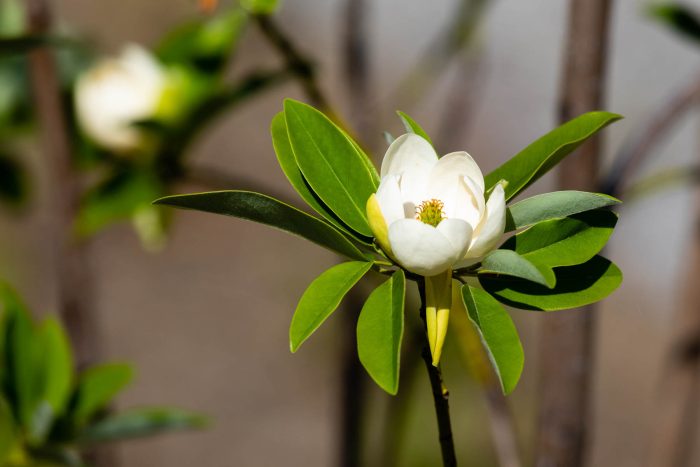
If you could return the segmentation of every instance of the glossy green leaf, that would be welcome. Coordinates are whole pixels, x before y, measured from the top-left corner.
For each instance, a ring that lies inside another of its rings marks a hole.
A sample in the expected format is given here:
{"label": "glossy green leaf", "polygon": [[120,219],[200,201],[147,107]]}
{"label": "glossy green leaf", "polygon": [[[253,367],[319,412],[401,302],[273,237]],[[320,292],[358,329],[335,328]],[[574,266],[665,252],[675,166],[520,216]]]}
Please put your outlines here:
{"label": "glossy green leaf", "polygon": [[591,304],[601,300],[613,292],[620,284],[622,280],[622,274],[618,267],[608,260],[600,256],[595,256],[586,263],[574,266],[555,268],[556,286],[552,289],[523,280],[503,277],[493,277],[481,276],[479,280],[484,289],[501,302],[517,308],[546,311],[560,310],[579,307]]}
{"label": "glossy green leaf", "polygon": [[405,279],[403,271],[399,270],[393,274],[391,278],[372,292],[362,308],[357,325],[357,342],[359,359],[368,373],[377,384],[388,393],[394,395],[398,392],[400,360],[400,350],[404,324],[404,315]]}
{"label": "glossy green leaf", "polygon": [[372,233],[369,227],[366,214],[366,202],[378,187],[364,157],[350,138],[322,113],[312,107],[297,101],[286,99],[284,106],[285,117],[290,141],[298,165],[304,177],[312,189],[327,206],[348,226],[362,235],[371,237]]}
{"label": "glossy green leaf", "polygon": [[417,135],[422,137],[432,145],[433,143],[431,139],[425,130],[413,119],[407,114],[400,111],[396,111],[399,117],[404,125],[406,132],[417,134]]}
{"label": "glossy green leaf", "polygon": [[339,264],[327,270],[314,280],[303,294],[296,308],[290,327],[290,349],[294,353],[306,339],[335,311],[346,294],[371,268],[372,262],[365,262],[354,261]]}
{"label": "glossy green leaf", "polygon": [[173,408],[146,408],[144,409],[133,409],[110,416],[85,429],[81,437],[82,443],[93,443],[114,441],[155,435],[173,431],[196,429],[200,429],[206,426],[208,422],[205,416],[194,413]]}
{"label": "glossy green leaf", "polygon": [[620,115],[599,111],[584,114],[569,121],[535,141],[509,160],[485,177],[487,190],[492,187],[501,180],[506,180],[508,183],[505,189],[506,201],[511,199],[557,165],[562,159],[571,153],[590,137],[611,123],[622,118]]}
{"label": "glossy green leaf", "polygon": [[290,183],[305,202],[329,222],[339,229],[353,236],[359,240],[365,242],[368,240],[357,235],[342,222],[318,197],[311,189],[307,182],[304,178],[298,166],[289,140],[284,113],[280,112],[273,119],[271,125],[271,133],[273,144],[278,161],[285,175]]}
{"label": "glossy green leaf", "polygon": [[670,4],[652,5],[649,9],[649,14],[661,22],[670,27],[677,33],[684,37],[693,41],[697,44],[700,44],[700,17],[692,10],[688,6],[681,3],[668,3]]}
{"label": "glossy green leaf", "polygon": [[76,392],[76,397],[72,416],[76,423],[80,425],[87,421],[99,411],[107,407],[114,397],[126,387],[132,381],[134,374],[134,369],[128,364],[114,363],[97,366],[89,369],[80,375]]}
{"label": "glossy green leaf", "polygon": [[501,304],[485,291],[476,287],[472,287],[467,284],[461,288],[462,298],[470,319],[478,331],[500,382],[504,394],[509,394],[516,387],[522,372],[524,364],[524,353],[517,330],[510,316]]}
{"label": "glossy green leaf", "polygon": [[15,427],[12,410],[5,398],[0,393],[0,465],[6,465],[6,462],[12,451],[15,445],[17,432]]}
{"label": "glossy green leaf", "polygon": [[15,408],[20,425],[30,432],[34,415],[40,403],[42,392],[41,382],[40,353],[37,344],[36,330],[27,311],[22,307],[17,306],[9,317],[7,333],[8,345],[7,353],[10,384],[11,403],[16,404]]}
{"label": "glossy green leaf", "polygon": [[500,275],[504,275],[521,278],[527,280],[552,288],[555,284],[555,278],[554,274],[550,268],[544,267],[540,268],[513,250],[497,249],[488,254],[482,261],[482,265],[478,272],[479,274]]}
{"label": "glossy green leaf", "polygon": [[268,196],[252,192],[231,190],[171,196],[160,199],[154,202],[158,204],[231,216],[249,220],[272,226],[299,236],[352,259],[365,260],[369,259],[342,234],[329,224],[325,222]]}
{"label": "glossy green leaf", "polygon": [[55,318],[49,317],[42,324],[38,331],[37,337],[40,341],[41,349],[41,365],[43,369],[42,381],[43,383],[42,400],[47,402],[51,407],[53,416],[57,417],[64,413],[72,388],[74,375],[72,350],[67,336],[63,327]]}
{"label": "glossy green leaf", "polygon": [[595,210],[581,213],[569,217],[541,222],[525,230],[510,238],[501,248],[513,250],[536,265],[548,267],[569,266],[584,263],[601,251],[607,242],[613,231],[618,219],[614,212],[606,210]]}
{"label": "glossy green leaf", "polygon": [[534,196],[517,202],[508,208],[506,231],[517,230],[543,221],[562,218],[587,211],[615,205],[621,203],[617,199],[604,194],[577,191],[571,191],[552,192]]}

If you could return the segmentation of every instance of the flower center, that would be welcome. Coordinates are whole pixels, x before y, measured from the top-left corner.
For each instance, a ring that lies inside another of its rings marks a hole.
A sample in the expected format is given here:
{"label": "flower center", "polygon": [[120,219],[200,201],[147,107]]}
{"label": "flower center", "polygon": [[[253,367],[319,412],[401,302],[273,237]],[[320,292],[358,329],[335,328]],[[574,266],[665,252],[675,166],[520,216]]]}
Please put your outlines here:
{"label": "flower center", "polygon": [[421,221],[436,228],[440,222],[446,218],[443,212],[444,204],[443,202],[437,199],[429,199],[431,200],[423,201],[416,209],[416,219]]}

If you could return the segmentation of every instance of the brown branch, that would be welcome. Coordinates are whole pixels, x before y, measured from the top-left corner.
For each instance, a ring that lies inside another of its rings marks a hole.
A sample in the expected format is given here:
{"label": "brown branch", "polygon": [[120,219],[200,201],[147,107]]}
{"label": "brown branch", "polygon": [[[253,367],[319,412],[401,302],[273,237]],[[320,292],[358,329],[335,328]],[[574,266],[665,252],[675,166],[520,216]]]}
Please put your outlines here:
{"label": "brown branch", "polygon": [[[544,323],[542,344],[542,387],[539,414],[539,435],[536,466],[541,467],[579,467],[585,464],[588,442],[591,437],[590,383],[593,371],[595,316],[593,306],[582,309],[568,311],[548,316]],[[603,100],[611,0],[571,0],[563,82],[560,99],[559,118],[563,122],[581,113],[602,108]],[[559,185],[568,189],[596,190],[602,140],[597,136],[585,144],[560,167]]]}
{"label": "brown branch", "polygon": [[693,78],[685,85],[671,95],[666,102],[659,106],[645,125],[644,125],[628,139],[616,156],[615,161],[608,175],[602,184],[601,190],[616,197],[625,191],[630,179],[648,157],[652,154],[652,150],[664,137],[668,132],[692,107],[693,103],[700,99],[700,75]]}

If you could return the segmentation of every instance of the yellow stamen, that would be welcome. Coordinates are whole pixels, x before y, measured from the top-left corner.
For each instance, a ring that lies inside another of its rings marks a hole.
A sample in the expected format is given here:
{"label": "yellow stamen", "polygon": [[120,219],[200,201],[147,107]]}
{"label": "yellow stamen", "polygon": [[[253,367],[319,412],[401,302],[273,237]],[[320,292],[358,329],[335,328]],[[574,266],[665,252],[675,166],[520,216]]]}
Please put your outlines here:
{"label": "yellow stamen", "polygon": [[447,219],[443,212],[444,204],[443,202],[437,199],[430,199],[432,200],[423,201],[416,209],[416,218],[424,223],[437,227],[442,220]]}

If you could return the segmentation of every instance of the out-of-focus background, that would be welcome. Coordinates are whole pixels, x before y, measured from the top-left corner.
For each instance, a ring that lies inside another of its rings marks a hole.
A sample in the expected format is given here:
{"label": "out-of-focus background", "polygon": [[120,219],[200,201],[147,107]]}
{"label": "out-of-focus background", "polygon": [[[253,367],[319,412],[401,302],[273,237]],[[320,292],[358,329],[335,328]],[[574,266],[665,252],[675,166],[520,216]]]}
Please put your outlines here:
{"label": "out-of-focus background", "polygon": [[[288,351],[288,326],[297,300],[312,279],[337,259],[300,239],[250,222],[192,212],[177,212],[166,248],[156,253],[145,251],[128,223],[101,232],[88,245],[105,359],[131,361],[139,368],[136,380],[117,405],[172,404],[209,414],[214,420],[210,429],[117,445],[118,458],[127,466],[332,466],[338,457],[342,339],[338,338],[349,321],[336,314],[295,356]],[[463,103],[468,125],[451,135],[447,151],[466,149],[487,172],[556,125],[557,97],[562,71],[568,3],[557,0],[500,0],[492,2],[479,26],[465,74],[453,64],[419,100],[395,94],[403,79],[453,17],[457,1],[429,2],[385,0],[367,4],[367,29],[374,107],[383,129],[399,135],[402,126],[390,113],[401,105],[435,137],[444,125],[444,114],[462,88],[454,80],[468,77],[477,91]],[[624,204],[607,255],[624,270],[624,285],[600,306],[594,382],[594,434],[590,466],[644,466],[654,430],[664,366],[678,309],[694,219],[692,188],[682,184]],[[624,120],[605,131],[606,164],[674,91],[690,82],[700,65],[700,48],[662,28],[645,14],[643,1],[619,0],[613,4],[606,109],[626,116]],[[269,137],[269,124],[285,97],[306,98],[292,79],[216,120],[196,141],[191,160],[267,185],[291,199],[297,199],[278,166]],[[199,14],[192,0],[60,0],[53,7],[61,26],[93,38],[101,52],[115,53],[130,41],[151,47],[170,27]],[[56,285],[47,230],[51,217],[42,183],[48,176],[38,148],[27,162],[38,179],[29,214],[0,216],[0,276],[15,285],[35,310],[56,311]],[[321,87],[342,115],[352,110],[341,62],[345,2],[338,0],[286,0],[276,18],[281,27],[317,65]],[[458,452],[467,465],[496,465],[483,397],[457,358],[454,344],[448,344],[444,366],[450,390]],[[523,380],[510,398],[522,450],[530,456],[534,448],[537,392],[558,390],[538,385],[539,330],[547,314],[514,310],[513,317],[524,341],[526,360]],[[396,465],[434,465],[438,450],[427,380],[421,370],[409,396],[410,413],[405,420],[408,443]],[[673,128],[634,177],[641,178],[660,169],[693,164],[698,158],[698,116],[696,111]],[[274,66],[281,60],[253,27],[244,38],[229,74],[236,77],[249,68]],[[372,406],[363,417],[366,465],[373,465],[389,396],[367,383]],[[369,134],[376,161],[383,155],[383,135]],[[528,191],[534,193],[554,189],[554,179],[550,174]],[[700,462],[700,436],[691,465]],[[184,183],[175,190],[184,193],[198,188]],[[700,10],[700,1],[686,2]]]}

